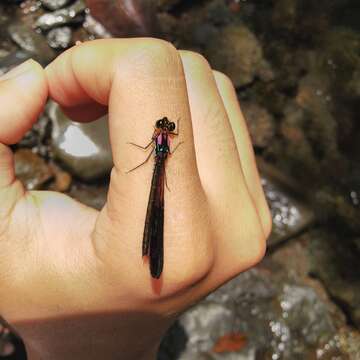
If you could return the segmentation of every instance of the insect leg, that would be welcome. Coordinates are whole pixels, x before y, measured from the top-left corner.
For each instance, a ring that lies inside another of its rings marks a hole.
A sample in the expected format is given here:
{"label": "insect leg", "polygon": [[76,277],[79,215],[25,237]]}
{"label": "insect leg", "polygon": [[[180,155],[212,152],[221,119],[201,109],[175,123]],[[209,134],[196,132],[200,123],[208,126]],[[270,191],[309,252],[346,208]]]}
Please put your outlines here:
{"label": "insect leg", "polygon": [[135,167],[125,172],[128,173],[129,173],[135,170],[145,164],[150,158],[155,149],[155,147],[154,147],[145,160],[146,161],[144,161]]}
{"label": "insect leg", "polygon": [[151,139],[151,140],[145,147],[131,142],[129,142],[127,143],[137,147],[145,150],[153,143],[153,139]]}
{"label": "insect leg", "polygon": [[184,143],[184,141],[182,141],[177,144],[172,152],[169,151],[169,154],[174,154],[174,153],[180,145]]}

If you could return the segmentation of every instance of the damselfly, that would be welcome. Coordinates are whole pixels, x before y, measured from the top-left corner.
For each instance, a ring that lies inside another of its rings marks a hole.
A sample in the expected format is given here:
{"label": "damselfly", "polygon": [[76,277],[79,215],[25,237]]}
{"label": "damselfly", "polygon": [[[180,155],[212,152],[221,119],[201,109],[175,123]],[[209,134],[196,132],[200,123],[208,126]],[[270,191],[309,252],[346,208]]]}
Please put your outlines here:
{"label": "damselfly", "polygon": [[[163,240],[164,218],[164,183],[167,187],[165,165],[166,159],[171,152],[170,145],[170,138],[179,134],[174,132],[176,127],[175,123],[170,121],[165,117],[156,121],[153,135],[150,142],[145,147],[132,143],[128,143],[146,150],[152,145],[152,150],[144,162],[127,172],[133,171],[147,162],[154,151],[155,153],[155,162],[152,179],[147,209],[143,236],[142,249],[142,256],[149,256],[150,260],[150,273],[153,278],[160,278],[163,268]],[[174,150],[174,152],[181,143],[179,143]]]}

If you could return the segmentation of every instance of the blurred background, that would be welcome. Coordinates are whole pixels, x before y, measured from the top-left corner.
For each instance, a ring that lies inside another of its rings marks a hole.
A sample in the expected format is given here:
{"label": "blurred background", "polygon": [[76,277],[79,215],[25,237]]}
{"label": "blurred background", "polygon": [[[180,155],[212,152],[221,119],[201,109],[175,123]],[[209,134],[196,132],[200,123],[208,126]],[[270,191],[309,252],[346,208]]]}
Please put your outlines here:
{"label": "blurred background", "polygon": [[[272,211],[274,225],[265,259],[256,267],[242,274],[186,312],[168,332],[160,348],[159,360],[221,359],[258,360],[298,359],[345,360],[360,360],[360,117],[360,0],[142,0],[0,0],[0,70],[1,74],[30,57],[46,65],[60,53],[77,42],[114,36],[154,36],[169,40],[179,48],[190,49],[204,54],[213,67],[229,75],[233,81],[250,131],[264,188]],[[14,146],[17,175],[29,189],[50,189],[63,192],[99,210],[105,202],[109,172],[112,165],[106,117],[92,124],[73,124],[53,102],[49,101],[39,120],[19,144]],[[0,326],[0,357],[6,359],[26,359],[21,340],[5,326]]]}

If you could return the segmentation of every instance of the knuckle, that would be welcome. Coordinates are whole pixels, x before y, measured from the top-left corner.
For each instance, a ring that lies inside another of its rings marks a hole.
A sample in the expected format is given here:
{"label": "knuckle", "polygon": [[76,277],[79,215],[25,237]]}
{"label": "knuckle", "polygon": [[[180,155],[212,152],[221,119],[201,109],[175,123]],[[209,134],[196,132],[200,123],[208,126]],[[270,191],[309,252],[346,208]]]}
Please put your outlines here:
{"label": "knuckle", "polygon": [[266,204],[265,216],[264,214],[263,222],[265,237],[267,240],[270,235],[272,231],[273,221],[271,213],[269,208]]}
{"label": "knuckle", "polygon": [[[250,267],[255,265],[261,261],[265,255],[266,251],[266,238],[263,232],[264,231],[260,231],[259,230],[257,234],[253,236],[251,243],[249,255],[249,259],[248,257]],[[259,226],[260,230],[261,226]]]}
{"label": "knuckle", "polygon": [[206,58],[201,54],[193,51],[185,50],[181,50],[181,56],[183,63],[185,63],[186,67],[190,69],[198,70],[200,68],[206,68],[211,69],[210,65]]}
{"label": "knuckle", "polygon": [[214,265],[215,258],[214,254],[214,250],[210,240],[208,237],[202,237],[193,241],[180,251],[177,251],[167,264],[166,280],[167,286],[167,294],[173,295],[186,290],[195,286],[208,276]]}
{"label": "knuckle", "polygon": [[141,70],[162,73],[167,69],[171,70],[173,72],[175,71],[182,72],[182,66],[180,56],[176,48],[169,42],[164,40],[149,38],[140,42],[138,47],[135,48],[135,53],[133,59],[133,64]]}
{"label": "knuckle", "polygon": [[232,81],[227,75],[222,72],[215,70],[213,70],[213,73],[217,83],[222,85],[231,89],[235,89],[235,88]]}

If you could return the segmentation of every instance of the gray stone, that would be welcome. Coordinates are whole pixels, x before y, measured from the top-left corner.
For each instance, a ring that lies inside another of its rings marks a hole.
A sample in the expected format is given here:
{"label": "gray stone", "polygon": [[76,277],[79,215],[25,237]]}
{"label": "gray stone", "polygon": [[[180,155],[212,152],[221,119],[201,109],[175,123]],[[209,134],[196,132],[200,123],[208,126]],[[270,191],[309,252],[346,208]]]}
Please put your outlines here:
{"label": "gray stone", "polygon": [[113,0],[86,0],[86,3],[93,17],[99,21],[114,37],[143,36],[154,36],[157,32],[156,3],[154,0],[129,0],[125,1]]}
{"label": "gray stone", "polygon": [[218,338],[224,334],[231,332],[232,328],[233,312],[222,304],[208,301],[201,306],[196,306],[185,313],[180,319],[180,324],[192,335],[189,339],[188,346],[193,347],[194,345],[199,352],[205,352],[210,351],[216,340]]}
{"label": "gray stone", "polygon": [[37,57],[43,59],[42,63],[47,63],[55,58],[55,53],[48,45],[44,40],[42,36],[36,32],[29,26],[25,23],[14,23],[8,27],[8,31],[11,38],[21,49],[31,54],[32,55],[36,54]]}
{"label": "gray stone", "polygon": [[66,8],[61,9],[50,13],[46,13],[38,18],[35,23],[35,27],[39,28],[42,30],[49,30],[53,28],[78,22],[83,19],[82,15],[86,9],[86,5],[82,0],[78,0],[72,5]]}
{"label": "gray stone", "polygon": [[96,121],[88,123],[82,123],[74,122],[67,118],[56,103],[52,102],[48,106],[47,112],[53,124],[52,139],[52,148],[55,158],[62,162],[69,170],[73,175],[84,180],[93,180],[97,178],[103,177],[110,173],[113,164],[108,132],[108,125],[107,116]]}
{"label": "gray stone", "polygon": [[267,201],[270,208],[273,220],[273,227],[272,232],[268,241],[269,246],[276,244],[293,237],[297,235],[312,224],[316,218],[311,208],[297,192],[299,188],[291,178],[279,173],[269,165],[259,161],[258,163],[262,176],[261,180]]}
{"label": "gray stone", "polygon": [[31,53],[20,50],[19,50],[12,52],[0,60],[0,75],[4,74],[10,70],[14,67],[33,57]]}
{"label": "gray stone", "polygon": [[57,10],[67,5],[71,0],[40,0],[42,5],[46,8],[53,11],[56,10]]}
{"label": "gray stone", "polygon": [[46,140],[49,134],[49,121],[48,117],[43,114],[39,117],[38,121],[33,125],[33,126],[23,137],[18,144],[21,147],[28,147],[32,148],[38,146],[36,147],[40,147]]}
{"label": "gray stone", "polygon": [[70,27],[58,27],[60,28],[51,29],[47,35],[47,39],[48,43],[51,48],[60,49],[65,49],[69,47],[71,43],[72,39],[72,31]]}
{"label": "gray stone", "polygon": [[309,241],[307,242],[309,255],[311,262],[311,272],[323,282],[327,290],[331,295],[345,310],[349,317],[351,322],[360,328],[360,283],[359,276],[360,272],[359,253],[356,248],[352,243],[351,239],[340,238],[332,232],[323,230],[312,231]]}
{"label": "gray stone", "polygon": [[[280,264],[270,259],[253,269],[241,274],[211,294],[204,300],[189,310],[180,317],[180,323],[186,332],[188,339],[185,349],[179,358],[183,360],[188,359],[239,359],[254,360],[259,358],[260,354],[266,358],[290,360],[315,358],[317,351],[332,341],[338,333],[337,322],[333,320],[333,306],[325,296],[324,292],[320,292],[299,278],[288,276],[286,269]],[[219,353],[214,353],[214,345],[218,338],[230,333],[243,333],[247,340],[245,347],[237,351],[226,351]],[[334,347],[339,354],[344,356],[348,353],[343,351],[341,347],[334,343]]]}
{"label": "gray stone", "polygon": [[91,14],[86,14],[85,19],[83,26],[87,32],[95,38],[109,38],[112,36],[111,35],[102,24],[95,19]]}

